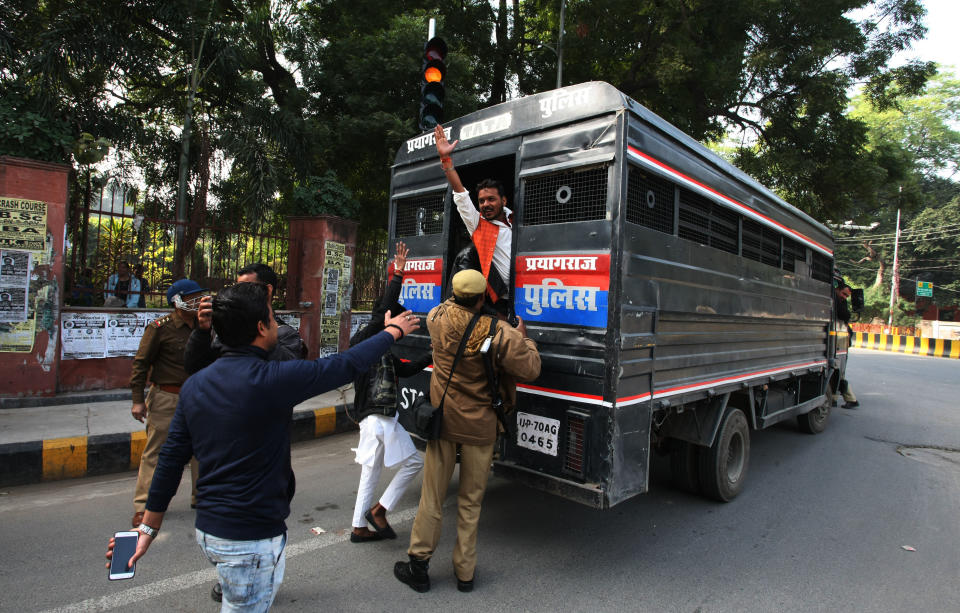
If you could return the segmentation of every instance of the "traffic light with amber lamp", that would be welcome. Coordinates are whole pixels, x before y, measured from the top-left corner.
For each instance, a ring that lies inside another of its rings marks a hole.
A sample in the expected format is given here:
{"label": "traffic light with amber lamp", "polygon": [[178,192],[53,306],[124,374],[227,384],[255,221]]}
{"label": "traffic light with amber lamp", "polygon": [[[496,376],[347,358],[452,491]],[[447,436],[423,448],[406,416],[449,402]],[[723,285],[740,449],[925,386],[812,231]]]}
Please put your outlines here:
{"label": "traffic light with amber lamp", "polygon": [[421,98],[419,116],[419,128],[425,132],[431,130],[443,121],[443,104],[445,96],[445,90],[444,79],[446,71],[445,59],[447,52],[446,43],[439,37],[433,37],[424,46],[421,76]]}

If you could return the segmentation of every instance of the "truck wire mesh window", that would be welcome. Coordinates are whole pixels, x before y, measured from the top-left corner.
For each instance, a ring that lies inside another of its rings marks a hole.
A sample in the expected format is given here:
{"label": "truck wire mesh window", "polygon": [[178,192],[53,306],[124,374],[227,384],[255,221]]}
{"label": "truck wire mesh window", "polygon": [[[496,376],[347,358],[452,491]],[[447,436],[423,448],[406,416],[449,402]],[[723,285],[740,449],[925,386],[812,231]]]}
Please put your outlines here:
{"label": "truck wire mesh window", "polygon": [[831,258],[814,250],[812,260],[811,275],[814,279],[825,282],[831,282],[833,277],[833,262]]}
{"label": "truck wire mesh window", "polygon": [[771,266],[780,267],[780,245],[781,237],[779,232],[750,219],[744,218],[742,222],[742,256]]}
{"label": "truck wire mesh window", "polygon": [[426,194],[396,200],[395,237],[402,237],[419,236],[442,233],[445,190]]}
{"label": "truck wire mesh window", "polygon": [[605,219],[606,215],[608,172],[608,165],[569,170],[529,178],[524,181],[523,225],[537,225]]}
{"label": "truck wire mesh window", "polygon": [[627,221],[633,223],[648,227],[664,233],[674,234],[674,211],[675,185],[669,181],[653,175],[635,166],[631,165],[629,169],[627,192]]}
{"label": "truck wire mesh window", "polygon": [[738,253],[739,215],[713,202],[707,198],[681,187],[679,197],[679,237],[695,241],[734,254]]}
{"label": "truck wire mesh window", "polygon": [[796,241],[784,237],[783,242],[783,257],[782,268],[787,271],[796,272],[796,260],[806,263],[806,248]]}

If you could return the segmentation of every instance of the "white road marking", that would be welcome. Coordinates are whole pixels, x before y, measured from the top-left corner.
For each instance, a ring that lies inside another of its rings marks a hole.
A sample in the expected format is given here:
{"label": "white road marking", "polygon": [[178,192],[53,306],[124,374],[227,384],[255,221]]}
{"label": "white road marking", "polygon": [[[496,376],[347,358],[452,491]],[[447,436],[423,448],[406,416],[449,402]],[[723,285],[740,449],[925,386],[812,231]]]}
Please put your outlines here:
{"label": "white road marking", "polygon": [[[89,599],[48,610],[42,613],[74,613],[110,610],[199,585],[213,583],[216,579],[216,572],[214,568],[192,572],[132,588],[106,596]],[[286,547],[286,557],[291,558],[349,540],[350,528],[322,534]],[[414,507],[390,514],[390,522],[394,525],[402,525],[412,521],[416,514],[417,508]],[[445,500],[443,507],[447,507],[456,500],[454,493]]]}

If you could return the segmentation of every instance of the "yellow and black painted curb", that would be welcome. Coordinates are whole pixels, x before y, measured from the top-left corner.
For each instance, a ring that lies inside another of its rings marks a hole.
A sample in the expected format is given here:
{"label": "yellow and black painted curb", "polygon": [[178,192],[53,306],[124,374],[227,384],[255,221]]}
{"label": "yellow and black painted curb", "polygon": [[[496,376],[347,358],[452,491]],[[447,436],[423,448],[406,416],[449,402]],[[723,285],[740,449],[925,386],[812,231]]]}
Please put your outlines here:
{"label": "yellow and black painted curb", "polygon": [[921,337],[855,332],[852,347],[919,355],[952,358],[956,359],[960,358],[960,342],[948,339],[938,339]]}
{"label": "yellow and black painted curb", "polygon": [[[10,486],[130,471],[138,469],[146,438],[144,430],[137,432],[69,437],[0,445],[0,487]],[[358,429],[357,424],[347,415],[345,404],[293,413],[290,439],[295,442],[317,438]]]}

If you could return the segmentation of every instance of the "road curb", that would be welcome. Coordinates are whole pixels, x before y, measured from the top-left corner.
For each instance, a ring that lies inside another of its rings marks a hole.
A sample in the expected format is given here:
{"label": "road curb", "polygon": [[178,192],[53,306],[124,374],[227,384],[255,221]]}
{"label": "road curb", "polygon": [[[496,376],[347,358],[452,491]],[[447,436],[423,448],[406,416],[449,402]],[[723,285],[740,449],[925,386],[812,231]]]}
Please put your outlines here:
{"label": "road curb", "polygon": [[[0,444],[0,487],[4,487],[130,471],[138,469],[145,438],[144,430],[134,432],[47,439],[36,441]],[[347,414],[347,405],[341,404],[328,407],[298,411],[293,414],[291,429],[291,442],[304,441],[358,429],[357,425]]]}
{"label": "road curb", "polygon": [[948,339],[938,339],[921,337],[855,332],[852,347],[859,348],[926,356],[960,359],[960,341],[955,341]]}
{"label": "road curb", "polygon": [[0,397],[0,410],[5,409],[34,408],[41,407],[106,402],[130,399],[131,391],[127,388],[116,390],[106,390],[90,392],[74,392],[58,394],[53,396],[12,396]]}

